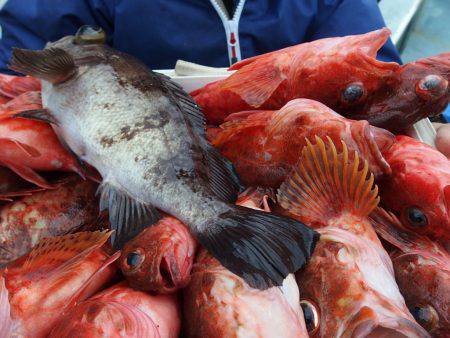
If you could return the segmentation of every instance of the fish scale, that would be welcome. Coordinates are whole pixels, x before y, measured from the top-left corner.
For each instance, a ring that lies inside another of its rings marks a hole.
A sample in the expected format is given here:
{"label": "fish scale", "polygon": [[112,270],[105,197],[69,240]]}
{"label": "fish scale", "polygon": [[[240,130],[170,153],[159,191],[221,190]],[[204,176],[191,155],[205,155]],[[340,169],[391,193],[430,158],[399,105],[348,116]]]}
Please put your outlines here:
{"label": "fish scale", "polygon": [[100,209],[108,209],[112,229],[116,230],[112,240],[115,247],[119,248],[158,220],[160,210],[175,217],[187,225],[192,233],[203,246],[228,269],[245,279],[249,285],[263,289],[273,285],[280,285],[286,276],[302,267],[313,250],[319,235],[299,221],[233,205],[241,185],[231,163],[205,140],[204,117],[192,98],[168,78],[151,71],[134,58],[104,45],[104,34],[96,41],[97,31],[81,28],[76,37],[69,36],[49,44],[41,51],[14,49],[11,64],[12,69],[41,79],[43,109],[37,112],[29,112],[27,116],[52,121],[58,134],[76,155],[97,169],[103,179],[98,191],[100,195]]}

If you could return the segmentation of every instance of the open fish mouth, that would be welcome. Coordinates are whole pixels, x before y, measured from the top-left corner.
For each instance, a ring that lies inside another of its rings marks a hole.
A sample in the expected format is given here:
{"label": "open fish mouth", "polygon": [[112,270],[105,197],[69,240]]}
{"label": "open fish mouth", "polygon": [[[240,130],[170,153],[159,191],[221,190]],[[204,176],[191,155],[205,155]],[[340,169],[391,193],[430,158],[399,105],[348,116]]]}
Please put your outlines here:
{"label": "open fish mouth", "polygon": [[393,317],[383,318],[377,318],[378,316],[374,310],[364,307],[357,313],[353,317],[348,325],[347,325],[342,337],[362,337],[375,338],[379,337],[390,338],[394,338],[425,337],[429,337],[429,335],[419,324],[404,318],[397,318]]}

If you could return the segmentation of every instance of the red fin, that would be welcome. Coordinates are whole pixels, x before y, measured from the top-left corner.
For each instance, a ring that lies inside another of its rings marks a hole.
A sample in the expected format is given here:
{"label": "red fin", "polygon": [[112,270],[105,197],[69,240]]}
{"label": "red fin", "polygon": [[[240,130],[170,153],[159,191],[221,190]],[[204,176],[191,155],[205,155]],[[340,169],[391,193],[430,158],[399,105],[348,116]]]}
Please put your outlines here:
{"label": "red fin", "polygon": [[27,181],[33,183],[42,188],[51,189],[57,187],[49,183],[41,176],[35,171],[33,169],[26,166],[14,164],[8,161],[2,160],[2,164],[7,167],[13,171],[18,175]]}
{"label": "red fin", "polygon": [[89,278],[77,292],[68,300],[66,304],[66,308],[71,308],[76,305],[79,300],[83,300],[89,297],[94,294],[97,290],[98,286],[95,282],[97,278],[103,271],[117,260],[121,255],[121,251],[117,251],[108,259],[107,259],[99,269],[89,277]]}
{"label": "red fin", "polygon": [[9,293],[7,287],[6,289],[5,280],[2,275],[0,278],[0,337],[10,337],[12,333],[13,323],[11,317],[10,310]]}
{"label": "red fin", "polygon": [[27,273],[35,271],[43,272],[52,270],[56,267],[61,269],[75,258],[84,257],[96,249],[101,247],[108,239],[111,235],[111,231],[97,231],[93,232],[82,232],[56,237],[42,239],[29,253],[23,266],[23,271]]}
{"label": "red fin", "polygon": [[239,118],[240,116],[233,114],[235,117],[234,119],[225,123],[221,125],[219,131],[214,132],[215,138],[210,141],[214,146],[219,147],[223,142],[227,142],[231,138],[238,133],[240,133],[249,128],[261,127],[265,127],[267,125],[267,121],[272,115],[273,111],[256,111],[251,114],[247,114],[242,116],[242,118]]}
{"label": "red fin", "polygon": [[10,101],[2,105],[0,109],[0,118],[9,117],[20,112],[30,110],[37,110],[42,109],[41,93],[36,91],[32,92],[27,92],[20,95],[16,97]]}
{"label": "red fin", "polygon": [[15,76],[3,74],[0,74],[0,94],[4,96],[9,98],[13,98],[23,93],[33,91],[41,91],[41,85],[39,80],[35,78],[27,76],[23,77],[24,76]]}
{"label": "red fin", "polygon": [[348,211],[354,215],[363,217],[368,215],[379,203],[378,189],[374,182],[373,173],[368,177],[368,162],[364,161],[363,169],[359,169],[359,156],[356,151],[351,159],[346,145],[342,140],[342,151],[338,152],[332,140],[328,137],[328,145],[324,143],[322,139],[316,136],[316,144],[312,144],[306,139],[307,144],[303,149],[298,163],[290,175],[281,186],[278,193],[278,201],[282,207],[291,213],[315,222],[324,223],[333,216],[340,214],[344,211]]}
{"label": "red fin", "polygon": [[218,86],[221,90],[228,90],[233,92],[240,96],[244,101],[252,107],[257,108],[270,98],[282,82],[286,80],[285,69],[289,69],[290,63],[290,56],[280,53],[270,57],[260,59],[258,63],[253,63],[242,68],[236,73],[221,82]]}
{"label": "red fin", "polygon": [[9,138],[0,138],[0,142],[4,143],[6,142],[10,142],[17,146],[20,150],[24,152],[25,155],[36,158],[37,157],[41,156],[41,153],[35,148],[31,146],[21,142],[15,139]]}

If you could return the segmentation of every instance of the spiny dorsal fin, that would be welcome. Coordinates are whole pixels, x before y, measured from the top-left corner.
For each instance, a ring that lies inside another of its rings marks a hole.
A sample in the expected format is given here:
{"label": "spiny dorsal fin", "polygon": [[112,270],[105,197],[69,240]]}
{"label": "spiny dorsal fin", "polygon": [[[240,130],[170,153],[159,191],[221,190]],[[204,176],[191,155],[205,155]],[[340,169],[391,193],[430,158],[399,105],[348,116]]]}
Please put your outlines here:
{"label": "spiny dorsal fin", "polygon": [[29,273],[34,271],[38,271],[42,273],[58,268],[72,259],[78,256],[84,256],[103,245],[111,235],[112,231],[97,231],[93,232],[83,232],[50,238],[44,238],[31,250],[23,266],[24,272]]}
{"label": "spiny dorsal fin", "polygon": [[37,51],[17,48],[13,48],[10,66],[12,70],[44,80],[48,81],[54,84],[60,83],[65,81],[74,75],[76,71],[76,67],[75,62],[72,56],[62,49],[58,48],[51,48]]}
{"label": "spiny dorsal fin", "polygon": [[167,89],[174,99],[174,103],[178,105],[181,111],[191,124],[197,134],[202,137],[206,139],[206,128],[205,119],[200,107],[197,105],[190,95],[183,90],[179,85],[174,82],[168,77],[162,74],[153,73],[157,75],[162,83]]}
{"label": "spiny dorsal fin", "polygon": [[290,175],[281,186],[278,193],[278,201],[282,207],[292,214],[298,215],[301,219],[313,222],[323,223],[328,219],[345,211],[349,212],[356,216],[366,217],[377,205],[379,201],[377,185],[374,186],[374,178],[372,172],[368,179],[368,163],[364,160],[363,169],[359,168],[359,156],[356,151],[351,159],[346,145],[342,140],[342,151],[338,152],[331,138],[327,137],[329,145],[325,144],[321,138],[316,136],[316,144],[313,144],[306,138],[307,145],[303,148],[301,158]]}
{"label": "spiny dorsal fin", "polygon": [[185,117],[190,123],[196,134],[200,137],[199,142],[207,162],[209,180],[212,191],[220,198],[225,201],[234,202],[240,189],[240,185],[238,177],[231,162],[225,158],[213,147],[206,141],[206,129],[204,116],[200,108],[190,96],[177,84],[170,80],[170,78],[161,74],[157,74],[163,84],[174,99],[173,103],[176,103]]}

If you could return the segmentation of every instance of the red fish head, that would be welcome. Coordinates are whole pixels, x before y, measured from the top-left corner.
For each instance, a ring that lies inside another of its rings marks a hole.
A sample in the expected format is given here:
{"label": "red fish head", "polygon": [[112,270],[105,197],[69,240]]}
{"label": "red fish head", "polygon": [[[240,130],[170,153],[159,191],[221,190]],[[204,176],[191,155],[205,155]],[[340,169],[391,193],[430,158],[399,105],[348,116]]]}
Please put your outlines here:
{"label": "red fish head", "polygon": [[392,248],[390,254],[395,273],[396,281],[410,311],[418,323],[434,336],[438,337],[445,336],[444,333],[450,330],[450,319],[448,308],[450,301],[450,257],[447,251],[437,243],[424,236],[410,230],[406,227],[391,213],[387,212],[381,208],[377,208],[371,215],[372,223],[379,236]]}
{"label": "red fish head", "polygon": [[449,103],[450,97],[450,89],[449,85],[450,77],[450,53],[446,53],[435,56],[418,60],[407,64],[398,69],[388,84],[385,90],[374,96],[370,105],[367,115],[370,123],[375,125],[386,128],[392,131],[401,131],[421,119],[437,115],[443,111]]}
{"label": "red fish head", "polygon": [[349,337],[379,337],[382,333],[397,337],[427,337],[426,332],[416,323],[410,314],[399,291],[394,278],[391,262],[386,252],[379,246],[362,236],[357,236],[346,230],[330,227],[319,230],[321,237],[313,255],[305,270],[299,271],[296,275],[300,289],[301,301],[307,327],[311,337],[330,337],[334,336]]}
{"label": "red fish head", "polygon": [[450,237],[450,162],[445,156],[435,149],[421,142],[405,136],[396,136],[397,142],[384,154],[392,170],[392,175],[380,182],[381,199],[386,208],[394,212],[400,219],[402,223],[410,229],[420,234],[424,234],[438,240],[447,241]]}
{"label": "red fish head", "polygon": [[361,115],[361,119],[368,119],[363,117],[371,103],[373,96],[385,91],[386,85],[400,67],[399,63],[391,62],[383,62],[376,59],[377,53],[389,38],[390,31],[386,28],[364,34],[337,38],[319,40],[304,52],[299,54],[294,58],[291,75],[292,97],[302,97],[316,100],[323,103],[340,114],[350,118],[355,115]]}
{"label": "red fish head", "polygon": [[123,272],[132,287],[140,290],[149,291],[154,291],[160,293],[171,293],[187,285],[190,279],[190,274],[195,253],[196,243],[186,226],[175,218],[167,216],[162,219],[156,224],[145,229],[136,237],[127,243],[124,248],[120,260],[120,265]]}

